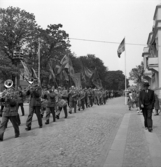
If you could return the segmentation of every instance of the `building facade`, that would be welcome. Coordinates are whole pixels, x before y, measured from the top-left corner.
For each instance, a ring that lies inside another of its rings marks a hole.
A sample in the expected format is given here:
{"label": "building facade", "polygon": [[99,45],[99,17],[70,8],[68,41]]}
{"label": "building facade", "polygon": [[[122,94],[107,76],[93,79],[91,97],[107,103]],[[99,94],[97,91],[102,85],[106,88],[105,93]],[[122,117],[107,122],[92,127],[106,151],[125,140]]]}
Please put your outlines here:
{"label": "building facade", "polygon": [[142,55],[144,64],[144,70],[145,78],[149,83],[151,85],[151,89],[155,91],[155,92],[158,96],[160,100],[161,98],[161,4],[159,5],[157,5],[155,11],[153,19],[154,20],[152,30],[149,34],[147,42],[147,47],[144,48],[143,51]]}

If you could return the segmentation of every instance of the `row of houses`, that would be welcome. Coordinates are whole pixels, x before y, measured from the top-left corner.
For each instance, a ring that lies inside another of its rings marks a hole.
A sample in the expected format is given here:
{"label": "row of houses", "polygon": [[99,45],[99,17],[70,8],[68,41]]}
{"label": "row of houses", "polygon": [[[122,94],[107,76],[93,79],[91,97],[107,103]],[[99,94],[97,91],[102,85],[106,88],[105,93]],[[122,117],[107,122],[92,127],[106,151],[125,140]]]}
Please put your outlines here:
{"label": "row of houses", "polygon": [[152,30],[149,34],[147,42],[147,47],[144,47],[142,55],[144,64],[144,73],[145,77],[144,77],[149,83],[151,88],[151,90],[152,88],[161,100],[161,4],[159,5],[157,5],[155,11],[153,19],[153,25]]}

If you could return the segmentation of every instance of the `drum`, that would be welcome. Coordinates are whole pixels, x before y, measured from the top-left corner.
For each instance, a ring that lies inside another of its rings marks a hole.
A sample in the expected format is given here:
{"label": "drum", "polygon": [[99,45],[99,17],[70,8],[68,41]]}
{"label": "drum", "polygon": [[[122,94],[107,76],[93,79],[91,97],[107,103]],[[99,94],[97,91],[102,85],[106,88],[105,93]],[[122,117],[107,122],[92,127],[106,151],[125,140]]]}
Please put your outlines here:
{"label": "drum", "polygon": [[63,99],[60,99],[57,104],[59,108],[60,107],[65,107],[63,106],[67,105],[67,101]]}

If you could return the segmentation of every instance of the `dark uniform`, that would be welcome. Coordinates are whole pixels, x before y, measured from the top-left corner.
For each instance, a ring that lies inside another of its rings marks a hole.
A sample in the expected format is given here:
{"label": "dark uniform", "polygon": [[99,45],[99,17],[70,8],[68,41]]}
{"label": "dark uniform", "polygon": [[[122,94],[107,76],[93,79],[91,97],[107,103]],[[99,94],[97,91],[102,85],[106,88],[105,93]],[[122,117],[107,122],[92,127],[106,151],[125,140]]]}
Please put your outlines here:
{"label": "dark uniform", "polygon": [[69,105],[70,111],[69,110],[70,115],[72,112],[72,108],[74,108],[74,112],[76,113],[77,97],[77,94],[75,89],[73,87],[69,92]]}
{"label": "dark uniform", "polygon": [[23,107],[24,99],[24,95],[22,91],[23,90],[19,90],[18,99],[18,110],[20,106],[22,114],[23,117],[25,115],[24,110],[24,105]]}
{"label": "dark uniform", "polygon": [[30,89],[30,90],[27,91],[26,95],[30,95],[29,108],[29,113],[26,123],[26,130],[31,130],[32,118],[34,113],[36,114],[38,121],[39,127],[42,128],[42,120],[40,111],[41,105],[41,88],[39,86],[35,86],[35,87]]}
{"label": "dark uniform", "polygon": [[65,118],[69,117],[68,116],[67,109],[67,100],[68,94],[67,90],[63,89],[65,90],[60,90],[58,93],[58,100],[57,105],[58,109],[57,116],[56,116],[58,120],[60,115],[60,114],[63,107]]}
{"label": "dark uniform", "polygon": [[78,97],[79,95],[78,100],[78,110],[80,110],[81,106],[84,111],[85,107],[85,94],[84,90],[82,90],[80,91]]}
{"label": "dark uniform", "polygon": [[12,98],[8,96],[8,97],[3,98],[5,99],[4,108],[2,116],[2,122],[0,126],[0,141],[3,141],[3,137],[5,130],[7,126],[8,121],[10,120],[14,128],[15,134],[16,139],[18,137],[19,137],[20,134],[19,127],[17,120],[18,111],[17,110],[17,103],[16,99],[17,100],[16,96],[13,96]]}
{"label": "dark uniform", "polygon": [[46,120],[45,124],[49,124],[50,112],[52,114],[53,118],[53,122],[55,122],[56,121],[55,116],[55,112],[56,98],[55,100],[56,93],[55,95],[54,91],[48,91],[50,92],[46,94],[47,98],[46,113]]}
{"label": "dark uniform", "polygon": [[93,106],[93,98],[92,89],[90,87],[87,92],[88,102],[88,106],[91,107]]}
{"label": "dark uniform", "polygon": [[149,131],[150,133],[152,130],[152,125],[153,127],[152,118],[152,111],[154,107],[155,97],[154,95],[154,91],[146,88],[150,87],[149,86],[149,84],[148,83],[144,83],[145,90],[142,90],[140,93],[139,98],[140,106],[142,110],[144,118],[144,122],[145,128],[147,128]]}

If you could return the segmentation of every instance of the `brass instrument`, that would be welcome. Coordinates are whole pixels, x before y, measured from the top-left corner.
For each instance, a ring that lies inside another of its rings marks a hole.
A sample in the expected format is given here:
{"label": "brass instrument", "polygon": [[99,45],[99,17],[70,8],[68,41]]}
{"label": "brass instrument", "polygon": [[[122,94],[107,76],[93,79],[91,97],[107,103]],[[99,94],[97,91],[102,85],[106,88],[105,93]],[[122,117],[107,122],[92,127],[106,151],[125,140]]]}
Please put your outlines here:
{"label": "brass instrument", "polygon": [[29,79],[31,80],[27,80],[30,85],[32,85],[34,82],[34,78]]}
{"label": "brass instrument", "polygon": [[31,78],[30,79],[26,79],[29,84],[27,88],[26,87],[26,91],[36,88],[34,87],[37,86],[37,84],[35,84],[35,81],[37,81],[37,79]]}
{"label": "brass instrument", "polygon": [[13,85],[13,81],[10,79],[9,79],[4,82],[4,86],[8,89],[12,87]]}
{"label": "brass instrument", "polygon": [[18,95],[19,91],[15,91],[13,87],[13,81],[10,79],[9,79],[4,82],[4,86],[7,88],[2,94],[2,98],[7,98],[5,97],[10,98],[11,98],[11,99],[16,96]]}

